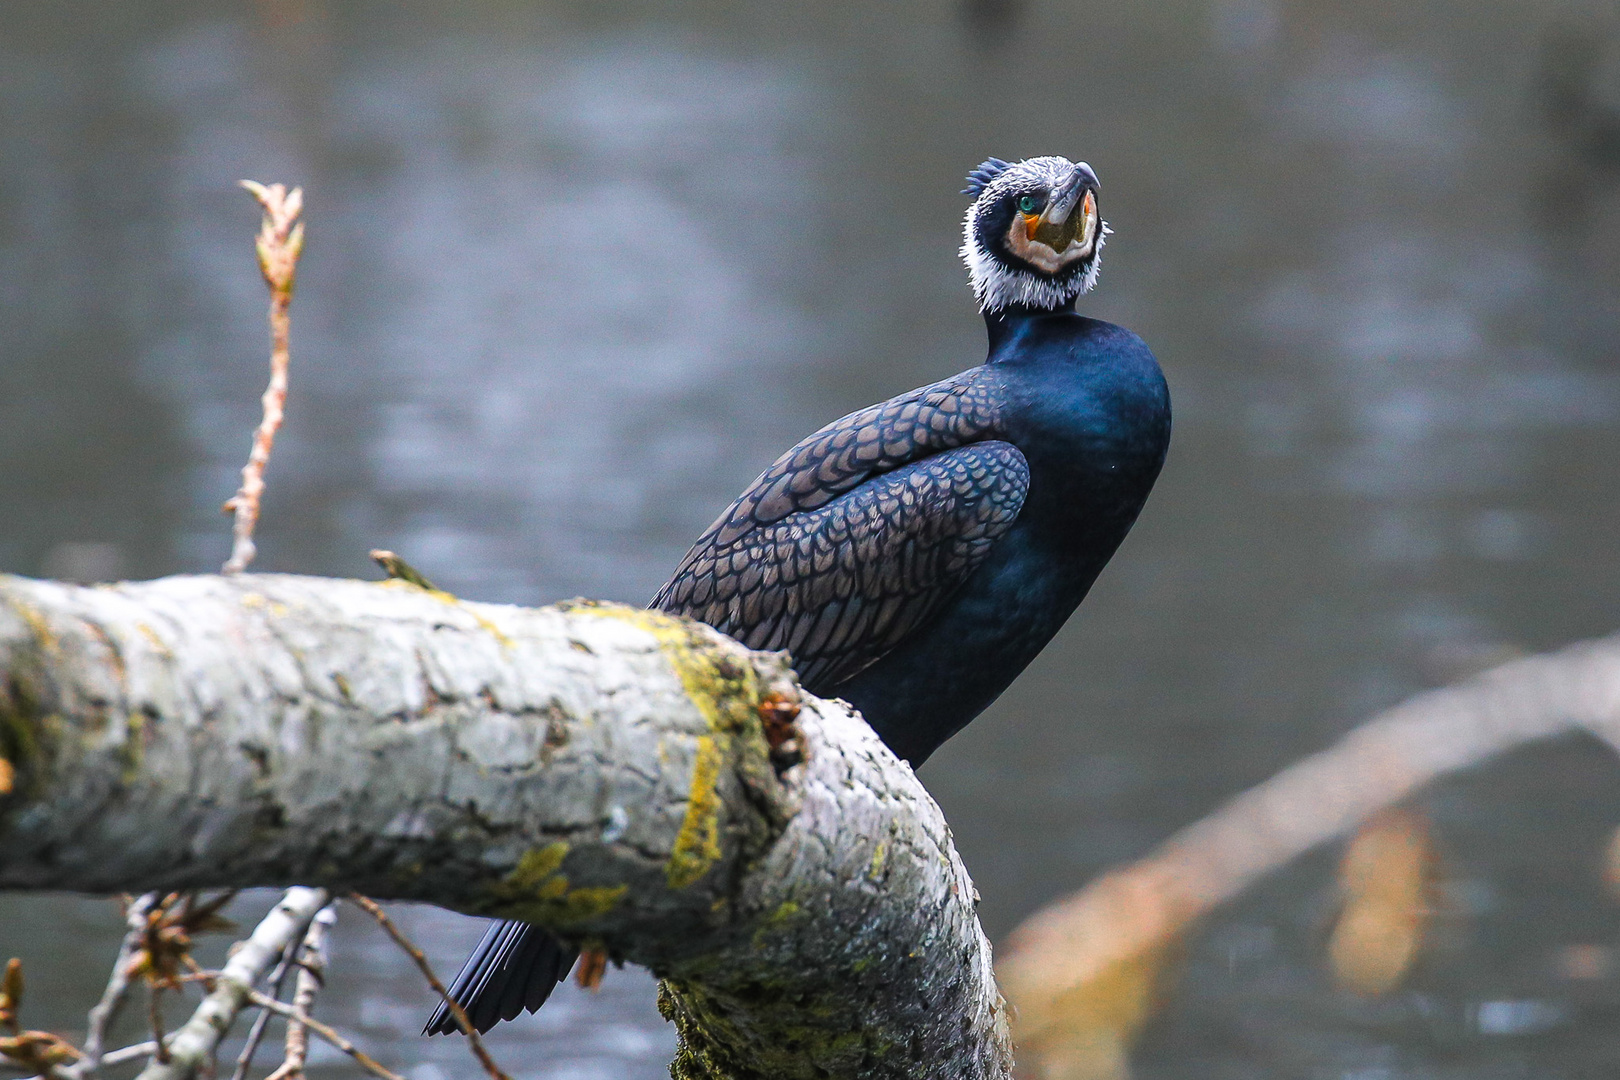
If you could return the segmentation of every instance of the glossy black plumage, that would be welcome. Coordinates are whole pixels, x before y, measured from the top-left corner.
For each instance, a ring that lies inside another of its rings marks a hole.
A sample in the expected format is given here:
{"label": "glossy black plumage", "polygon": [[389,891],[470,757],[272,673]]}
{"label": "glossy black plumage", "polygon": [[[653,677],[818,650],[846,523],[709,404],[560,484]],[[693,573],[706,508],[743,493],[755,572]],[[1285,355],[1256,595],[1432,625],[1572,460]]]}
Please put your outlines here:
{"label": "glossy black plumage", "polygon": [[[1092,283],[1105,230],[1087,193],[1098,185],[1089,166],[1040,157],[1014,165],[992,158],[969,175],[968,192],[978,196],[965,224],[964,256],[985,311],[990,346],[985,364],[849,415],[824,427],[780,456],[700,537],[650,606],[701,620],[757,649],[787,649],[807,690],[850,700],[895,753],[916,765],[991,704],[1063,626],[1132,526],[1163,464],[1170,431],[1169,395],[1156,361],[1143,342],[1128,330],[1073,313],[1074,298]],[[457,979],[454,997],[471,1007],[480,1030],[548,993],[567,968],[557,966],[567,952],[543,931],[520,923],[496,923]],[[1035,250],[1042,235],[1057,235],[1079,253],[1048,251],[1031,264],[1014,249]],[[1051,220],[1060,227],[1074,211],[1087,214],[1086,229],[1053,230],[1042,207],[1057,205]],[[533,956],[535,971],[498,958]],[[437,1013],[429,1030],[448,1030]]]}
{"label": "glossy black plumage", "polygon": [[788,650],[807,690],[852,701],[896,753],[916,765],[993,701],[1062,626],[1133,523],[1162,464],[1169,431],[1168,396],[1156,362],[1135,334],[1064,310],[989,315],[991,347],[987,364],[834,421],[784,454],[699,538],[652,606],[699,619],[755,648]]}

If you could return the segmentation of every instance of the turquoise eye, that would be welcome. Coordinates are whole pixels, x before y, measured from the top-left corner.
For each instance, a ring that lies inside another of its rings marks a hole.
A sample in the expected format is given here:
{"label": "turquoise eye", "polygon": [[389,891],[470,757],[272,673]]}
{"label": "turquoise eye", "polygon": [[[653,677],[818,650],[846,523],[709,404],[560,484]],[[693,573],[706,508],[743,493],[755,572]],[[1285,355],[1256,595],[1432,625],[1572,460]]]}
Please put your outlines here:
{"label": "turquoise eye", "polygon": [[1039,204],[1039,200],[1035,196],[1026,194],[1020,197],[1017,205],[1021,213],[1026,214],[1031,214],[1035,213]]}

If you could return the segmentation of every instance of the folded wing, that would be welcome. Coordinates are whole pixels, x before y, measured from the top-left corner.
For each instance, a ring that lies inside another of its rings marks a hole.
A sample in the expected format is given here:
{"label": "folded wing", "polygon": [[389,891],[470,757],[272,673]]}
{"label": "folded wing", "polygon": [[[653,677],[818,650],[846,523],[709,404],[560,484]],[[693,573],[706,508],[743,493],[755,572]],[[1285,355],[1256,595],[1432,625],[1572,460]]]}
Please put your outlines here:
{"label": "folded wing", "polygon": [[[820,471],[820,462],[801,452],[799,469],[767,472],[737,504],[755,507],[747,519],[733,510],[698,543],[652,606],[698,619],[757,649],[787,649],[806,688],[824,693],[892,650],[949,599],[1014,523],[1028,487],[1028,466],[1019,449],[993,438],[930,453],[880,472],[883,462],[843,490],[777,516],[769,513],[775,490],[793,493],[795,477]],[[747,528],[730,525],[735,518],[749,521]]]}

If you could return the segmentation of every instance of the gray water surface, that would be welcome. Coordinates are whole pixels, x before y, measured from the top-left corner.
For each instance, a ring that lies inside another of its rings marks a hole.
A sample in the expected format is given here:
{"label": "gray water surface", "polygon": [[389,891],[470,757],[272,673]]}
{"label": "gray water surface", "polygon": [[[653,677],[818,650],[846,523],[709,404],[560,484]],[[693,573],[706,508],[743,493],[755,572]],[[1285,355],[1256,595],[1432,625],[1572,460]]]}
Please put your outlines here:
{"label": "gray water surface", "polygon": [[[528,604],[584,594],[644,603],[713,515],[778,452],[831,417],[980,361],[984,336],[957,259],[963,173],[984,157],[1062,153],[1094,164],[1113,235],[1099,287],[1081,309],[1142,333],[1164,363],[1177,408],[1172,455],[1144,517],[1075,620],[1006,697],[923,769],[976,879],[991,936],[1385,707],[1486,657],[1611,632],[1620,621],[1620,20],[1610,3],[1171,0],[1162,3],[566,4],[11,2],[0,41],[0,570],[92,580],[214,570],[229,549],[219,505],[234,489],[264,380],[263,288],[250,257],[254,213],[237,179],[303,183],[311,232],[294,309],[293,397],[269,476],[258,569],[373,577],[365,551],[393,547],[458,595]],[[1620,764],[1596,744],[1570,738],[1447,782],[1425,797],[1459,913],[1407,988],[1378,1003],[1341,996],[1320,967],[1335,851],[1302,859],[1226,912],[1198,939],[1136,1058],[1140,1078],[1608,1077],[1620,1069],[1620,912],[1597,872],[1602,847],[1620,819]],[[599,996],[567,989],[541,1014],[501,1028],[494,1049],[520,1077],[661,1077],[672,1045],[645,974],[613,971]],[[472,1075],[456,1041],[415,1038],[430,1001],[407,962],[349,911],[321,1012],[413,1080]],[[117,947],[118,919],[105,900],[0,896],[0,952],[28,962],[31,1025],[79,1028]],[[404,914],[444,970],[478,937],[477,921],[414,908]],[[1572,978],[1570,947],[1608,963]],[[323,1055],[321,1075],[356,1074]],[[251,921],[269,895],[238,904]]]}

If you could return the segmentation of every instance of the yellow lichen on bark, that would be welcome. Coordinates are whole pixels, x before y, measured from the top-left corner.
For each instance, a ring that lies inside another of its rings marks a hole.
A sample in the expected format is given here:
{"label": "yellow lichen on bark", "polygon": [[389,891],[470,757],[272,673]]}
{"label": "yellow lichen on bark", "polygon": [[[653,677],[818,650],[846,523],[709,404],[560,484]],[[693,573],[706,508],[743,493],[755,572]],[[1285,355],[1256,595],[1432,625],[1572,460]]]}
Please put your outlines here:
{"label": "yellow lichen on bark", "polygon": [[753,668],[726,655],[708,636],[687,621],[658,612],[611,605],[589,604],[576,609],[627,622],[653,636],[680,681],[685,694],[702,715],[710,733],[696,738],[685,812],[665,870],[671,889],[682,890],[701,880],[724,855],[719,824],[725,805],[718,788],[723,770],[738,751],[734,740],[751,732],[763,743],[763,730],[758,714],[761,691]]}
{"label": "yellow lichen on bark", "polygon": [[672,889],[684,889],[702,878],[723,855],[719,835],[719,819],[723,806],[717,790],[722,754],[714,736],[698,738],[686,811],[667,865],[667,880]]}
{"label": "yellow lichen on bark", "polygon": [[493,889],[500,903],[497,914],[533,923],[555,926],[579,922],[604,915],[611,911],[628,891],[628,885],[572,887],[568,875],[559,872],[571,848],[567,842],[557,841],[521,855],[517,868]]}

